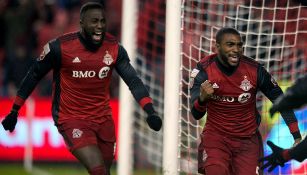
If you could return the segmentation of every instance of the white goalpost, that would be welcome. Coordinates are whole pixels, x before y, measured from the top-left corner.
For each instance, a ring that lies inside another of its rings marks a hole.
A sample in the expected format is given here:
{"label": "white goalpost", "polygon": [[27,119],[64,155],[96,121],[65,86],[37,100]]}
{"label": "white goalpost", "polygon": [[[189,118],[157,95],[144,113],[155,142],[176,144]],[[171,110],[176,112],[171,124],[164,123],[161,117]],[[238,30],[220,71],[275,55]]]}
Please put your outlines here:
{"label": "white goalpost", "polygon": [[[125,174],[129,175],[132,174],[133,158],[133,152],[132,148],[133,140],[132,142],[133,134],[133,114],[134,106],[132,102],[134,100],[126,84],[120,79],[120,101],[119,106],[120,104],[119,119],[119,132],[118,137],[119,135],[118,151],[118,163],[117,174]],[[135,30],[136,26],[136,22],[137,0],[123,0],[122,25],[122,37],[121,42],[127,51],[128,55],[130,56],[131,64],[134,64],[136,49]]]}
{"label": "white goalpost", "polygon": [[177,174],[178,160],[178,144],[179,118],[179,102],[178,98],[179,94],[180,74],[180,54],[181,50],[180,46],[181,40],[181,5],[180,1],[167,1],[166,8],[166,28],[165,55],[165,72],[164,79],[165,83],[164,90],[164,117],[163,148],[163,174],[168,175],[173,175]]}

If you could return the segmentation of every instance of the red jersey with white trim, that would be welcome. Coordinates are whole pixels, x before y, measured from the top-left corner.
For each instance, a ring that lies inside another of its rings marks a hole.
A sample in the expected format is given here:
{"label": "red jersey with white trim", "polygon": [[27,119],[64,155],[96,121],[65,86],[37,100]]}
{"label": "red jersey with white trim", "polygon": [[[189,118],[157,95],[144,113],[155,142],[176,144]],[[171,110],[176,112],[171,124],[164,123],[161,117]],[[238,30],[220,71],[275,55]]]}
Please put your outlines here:
{"label": "red jersey with white trim", "polygon": [[117,60],[118,48],[118,44],[115,39],[108,35],[106,36],[102,45],[97,51],[93,52],[86,49],[79,39],[77,33],[59,37],[61,53],[61,68],[59,74],[60,93],[59,108],[59,118],[58,122],[60,123],[65,120],[68,120],[73,117],[82,119],[91,118],[91,120],[102,121],[104,116],[111,116],[111,109],[109,105],[110,95],[109,91],[113,67]]}

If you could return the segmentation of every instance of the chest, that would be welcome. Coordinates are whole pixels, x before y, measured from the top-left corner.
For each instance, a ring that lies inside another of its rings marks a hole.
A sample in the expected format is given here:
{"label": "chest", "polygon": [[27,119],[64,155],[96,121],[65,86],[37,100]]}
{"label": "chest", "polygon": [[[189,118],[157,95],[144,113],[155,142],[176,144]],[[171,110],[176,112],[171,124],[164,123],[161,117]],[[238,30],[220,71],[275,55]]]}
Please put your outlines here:
{"label": "chest", "polygon": [[80,43],[73,43],[73,47],[68,45],[62,45],[61,50],[62,55],[61,56],[61,70],[63,74],[71,76],[73,78],[92,78],[96,77],[101,79],[109,75],[114,66],[116,62],[117,54],[117,47],[113,45],[105,45],[100,48],[96,51],[92,52],[83,47]]}
{"label": "chest", "polygon": [[212,83],[214,90],[215,94],[221,96],[230,96],[237,97],[243,94],[244,95],[248,94],[252,95],[256,94],[257,89],[257,68],[242,64],[240,64],[233,74],[229,75],[226,74],[219,69],[216,65],[212,65],[207,68],[206,71],[208,75],[208,78]]}

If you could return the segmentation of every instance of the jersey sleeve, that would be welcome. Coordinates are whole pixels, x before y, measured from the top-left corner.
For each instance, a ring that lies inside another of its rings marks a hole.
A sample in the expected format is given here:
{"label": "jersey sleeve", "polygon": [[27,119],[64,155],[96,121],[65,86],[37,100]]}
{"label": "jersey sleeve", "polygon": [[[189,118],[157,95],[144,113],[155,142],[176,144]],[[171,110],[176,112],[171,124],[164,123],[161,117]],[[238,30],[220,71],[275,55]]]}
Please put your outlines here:
{"label": "jersey sleeve", "polygon": [[[276,81],[274,79],[264,68],[264,67],[259,65],[257,75],[258,73],[257,84],[259,88],[270,101],[274,104],[276,100],[279,96],[283,95],[283,92]],[[297,118],[296,117],[293,110],[284,110],[280,112],[285,122],[289,128],[292,135],[293,135],[294,139],[301,138],[301,135],[298,126]]]}
{"label": "jersey sleeve", "polygon": [[55,64],[54,52],[54,48],[56,43],[55,41],[51,42],[50,42],[45,45],[41,54],[36,60],[30,68],[22,81],[20,86],[17,92],[17,95],[14,102],[13,109],[18,111],[20,107],[24,104],[25,101],[33,91],[41,79],[52,69]]}
{"label": "jersey sleeve", "polygon": [[126,51],[123,46],[119,45],[118,56],[118,58],[115,67],[116,71],[127,85],[132,94],[135,99],[139,104],[146,112],[149,115],[154,113],[155,111],[153,107],[152,100],[147,89],[141,80],[137,75],[137,73],[130,63],[130,60]]}
{"label": "jersey sleeve", "polygon": [[202,64],[198,63],[196,68],[193,69],[190,76],[191,80],[190,82],[191,86],[190,88],[191,96],[191,101],[192,107],[191,112],[194,118],[197,120],[201,119],[206,113],[207,107],[206,103],[199,100],[200,89],[201,83],[208,79],[207,73],[203,70],[201,65]]}
{"label": "jersey sleeve", "polygon": [[293,86],[289,87],[284,95],[277,99],[273,106],[273,108],[277,111],[282,111],[286,109],[288,110],[292,109],[296,109],[307,103],[307,75],[304,75],[306,76],[300,78],[297,80],[296,81]]}

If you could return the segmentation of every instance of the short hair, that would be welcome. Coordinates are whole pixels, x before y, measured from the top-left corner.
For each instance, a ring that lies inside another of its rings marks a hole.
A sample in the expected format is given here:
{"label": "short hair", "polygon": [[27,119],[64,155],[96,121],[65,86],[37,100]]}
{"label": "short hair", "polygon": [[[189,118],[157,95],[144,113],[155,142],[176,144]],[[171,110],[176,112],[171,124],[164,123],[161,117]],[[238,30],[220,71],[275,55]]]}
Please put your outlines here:
{"label": "short hair", "polygon": [[240,33],[235,28],[225,27],[223,28],[222,28],[219,30],[218,31],[216,34],[216,43],[218,43],[218,45],[221,41],[224,34],[232,34],[237,35],[241,37]]}
{"label": "short hair", "polygon": [[105,10],[105,8],[103,4],[96,2],[88,2],[84,4],[83,4],[80,10],[80,19],[83,19],[84,15],[88,10],[93,9],[98,9]]}

